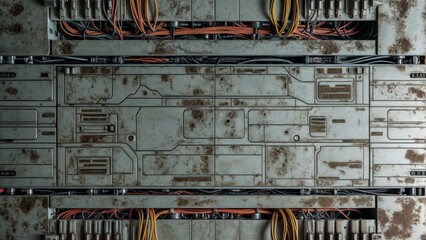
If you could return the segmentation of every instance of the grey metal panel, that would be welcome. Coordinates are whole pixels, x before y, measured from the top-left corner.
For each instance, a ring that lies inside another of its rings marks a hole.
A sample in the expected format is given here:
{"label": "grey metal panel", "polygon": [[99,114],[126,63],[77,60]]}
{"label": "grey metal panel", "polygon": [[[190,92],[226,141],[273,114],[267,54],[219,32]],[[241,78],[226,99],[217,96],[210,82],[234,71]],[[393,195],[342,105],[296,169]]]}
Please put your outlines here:
{"label": "grey metal panel", "polygon": [[52,55],[87,56],[87,55],[104,56],[142,55],[159,56],[174,56],[183,55],[196,56],[200,55],[215,56],[252,56],[256,55],[265,56],[286,56],[321,55],[349,55],[353,56],[362,55],[376,55],[376,41],[372,40],[355,41],[341,40],[337,41],[333,40],[250,40],[234,40],[230,41],[218,40],[148,40],[144,41],[136,40],[111,41],[105,40],[90,41],[86,40],[52,40]]}
{"label": "grey metal panel", "polygon": [[179,196],[173,195],[131,195],[119,196],[115,195],[111,196],[93,195],[63,196],[50,196],[50,203],[49,207],[54,208],[149,208],[163,208],[167,209],[174,208],[376,208],[375,196],[368,195],[346,196],[311,196],[303,195],[299,196],[253,195],[230,195],[226,196],[212,195],[183,195]]}
{"label": "grey metal panel", "polygon": [[48,233],[48,197],[44,196],[2,196],[0,198],[0,239],[40,239],[41,236]]}
{"label": "grey metal panel", "polygon": [[425,186],[426,180],[421,174],[415,174],[416,171],[423,172],[426,167],[424,148],[426,150],[425,111],[425,94],[426,78],[412,78],[413,74],[425,72],[423,66],[378,66],[373,68],[373,81],[371,84],[371,111],[370,115],[371,153],[373,181],[373,186]]}
{"label": "grey metal panel", "polygon": [[384,233],[385,239],[422,239],[426,238],[426,198],[423,196],[381,196],[377,198],[377,212],[378,232]]}
{"label": "grey metal panel", "polygon": [[2,184],[11,187],[51,187],[56,186],[56,173],[55,168],[57,159],[56,158],[56,81],[53,81],[54,77],[53,66],[15,65],[0,65],[0,72],[7,73],[0,78],[0,171],[2,171]]}
{"label": "grey metal panel", "polygon": [[48,29],[48,9],[43,7],[40,3],[40,1],[34,0],[19,1],[9,0],[3,0],[0,6],[0,14],[2,21],[0,28],[0,42],[2,43],[0,46],[0,55],[8,55],[17,56],[22,55],[26,56],[31,55],[49,55],[49,42],[48,37],[49,31],[53,32],[57,29],[52,28]]}
{"label": "grey metal panel", "polygon": [[[64,159],[58,165],[58,186],[94,186],[98,187],[115,186],[172,187],[262,187],[284,186],[293,187],[369,186],[368,109],[368,100],[361,96],[367,95],[369,71],[367,67],[294,67],[262,66],[252,67],[224,66],[220,67],[202,66],[171,67],[167,66],[137,67],[94,67],[90,68],[74,66],[75,74],[64,74],[64,68],[58,68],[59,136],[58,159]],[[84,166],[92,161],[102,161],[102,167],[88,169]],[[356,132],[344,130],[349,128],[359,128]],[[283,101],[270,101],[275,98]]]}
{"label": "grey metal panel", "polygon": [[426,51],[425,45],[426,45],[426,1],[412,1],[388,0],[386,6],[379,9],[378,22],[379,29],[378,36],[378,55],[425,55]]}

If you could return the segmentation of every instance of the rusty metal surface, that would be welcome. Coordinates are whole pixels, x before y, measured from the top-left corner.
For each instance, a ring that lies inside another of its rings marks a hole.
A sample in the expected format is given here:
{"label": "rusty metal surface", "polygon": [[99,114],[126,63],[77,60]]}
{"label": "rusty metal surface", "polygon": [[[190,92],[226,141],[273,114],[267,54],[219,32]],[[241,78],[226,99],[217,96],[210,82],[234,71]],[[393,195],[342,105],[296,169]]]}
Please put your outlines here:
{"label": "rusty metal surface", "polygon": [[0,168],[5,175],[2,179],[5,185],[11,187],[106,187],[197,188],[201,187],[246,188],[290,187],[295,188],[425,186],[425,154],[424,76],[417,73],[425,71],[423,66],[284,66],[211,66],[207,65],[169,66],[73,66],[72,74],[65,74],[66,66],[57,67],[55,82],[52,66],[23,66],[1,65],[2,72],[17,72],[17,77],[1,79],[0,121],[1,125]]}
{"label": "rusty metal surface", "polygon": [[47,196],[0,196],[0,239],[8,240],[27,239],[40,239],[40,237],[48,232],[48,206],[49,204]]}
{"label": "rusty metal surface", "polygon": [[244,195],[240,196],[236,195],[220,196],[210,195],[183,195],[179,196],[171,195],[160,195],[152,196],[146,195],[104,196],[100,195],[68,196],[50,196],[50,208],[80,208],[84,205],[84,208],[137,208],[142,206],[145,208],[209,208],[376,208],[375,196],[362,195],[352,196],[330,196],[314,195],[310,196],[304,195],[300,196],[248,195]]}
{"label": "rusty metal surface", "polygon": [[56,155],[56,84],[54,80],[53,66],[9,65],[0,65],[0,72],[7,73],[15,77],[6,77],[0,78],[0,170],[3,176],[1,180],[3,186],[7,186],[11,187],[18,186],[56,186],[56,173],[55,168],[57,160]]}
{"label": "rusty metal surface", "polygon": [[[77,187],[87,186],[178,187],[328,187],[337,186],[356,187],[369,187],[369,169],[368,98],[364,97],[368,92],[369,68],[285,67],[260,66],[252,67],[227,66],[222,67],[204,66],[164,67],[75,67],[76,74],[66,75],[63,68],[58,68],[58,113],[58,159],[64,159],[58,163],[58,186]],[[359,131],[344,131],[357,127]],[[96,167],[85,167],[96,162]]]}
{"label": "rusty metal surface", "polygon": [[43,7],[40,3],[40,1],[34,0],[17,1],[13,0],[2,0],[0,4],[0,17],[2,20],[0,26],[0,55],[11,55],[15,56],[24,55],[49,55],[49,30],[54,34],[55,30],[56,30],[54,26],[48,26],[48,9]]}
{"label": "rusty metal surface", "polygon": [[377,198],[377,215],[378,231],[384,233],[385,239],[426,239],[426,197],[422,196],[414,196],[410,197],[406,196],[402,197],[396,196],[381,196]]}
{"label": "rusty metal surface", "polygon": [[426,179],[422,176],[426,167],[426,133],[425,129],[426,125],[425,105],[426,99],[425,95],[426,87],[426,83],[425,78],[416,78],[417,74],[424,71],[424,66],[402,66],[394,67],[386,66],[373,68],[373,81],[371,85],[371,111],[370,120],[371,148],[373,183],[374,186],[425,186]]}
{"label": "rusty metal surface", "polygon": [[387,0],[386,7],[381,7],[378,16],[378,24],[379,28],[378,37],[378,55],[425,55],[426,51],[425,47],[426,43],[426,2],[421,0]]}
{"label": "rusty metal surface", "polygon": [[293,56],[316,55],[348,55],[355,56],[376,54],[376,40],[370,40],[351,41],[347,40],[247,40],[234,40],[230,41],[216,40],[146,40],[142,41],[138,40],[126,40],[122,41],[100,40],[93,41],[87,40],[52,40],[52,55],[85,56],[89,55],[102,56],[144,55],[157,56],[179,56],[183,55],[190,56],[256,56]]}

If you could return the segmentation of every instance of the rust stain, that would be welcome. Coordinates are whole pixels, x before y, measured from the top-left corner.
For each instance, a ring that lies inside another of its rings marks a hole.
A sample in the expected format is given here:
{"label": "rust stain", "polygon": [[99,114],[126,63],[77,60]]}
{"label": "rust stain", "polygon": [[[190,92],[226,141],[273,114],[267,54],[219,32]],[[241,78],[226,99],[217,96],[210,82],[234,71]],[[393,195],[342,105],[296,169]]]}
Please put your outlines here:
{"label": "rust stain", "polygon": [[415,179],[411,177],[407,177],[406,179],[405,177],[405,181],[404,179],[405,183],[409,184],[413,184],[415,181]]}
{"label": "rust stain", "polygon": [[198,73],[198,68],[194,66],[188,66],[185,68],[185,72],[188,74],[193,74]]}
{"label": "rust stain", "polygon": [[353,199],[354,203],[358,206],[373,206],[373,198],[369,197],[358,197]]}
{"label": "rust stain", "polygon": [[205,146],[204,149],[204,153],[207,155],[212,155],[213,153],[213,147],[211,146]]}
{"label": "rust stain", "polygon": [[405,158],[411,161],[411,163],[415,164],[418,163],[424,163],[425,161],[425,154],[421,154],[417,153],[413,150],[407,150],[405,156]]}
{"label": "rust stain", "polygon": [[199,200],[191,198],[178,198],[177,201],[177,205],[180,207],[186,206],[187,207],[193,207],[208,206],[216,203],[216,201],[212,199],[209,199]]}
{"label": "rust stain", "polygon": [[406,70],[406,66],[402,65],[404,66],[396,66],[397,70],[399,70],[401,72],[405,72]]}
{"label": "rust stain", "polygon": [[166,82],[170,81],[171,79],[172,78],[168,75],[161,75],[161,81]]}
{"label": "rust stain", "polygon": [[418,98],[425,98],[426,94],[425,92],[419,89],[414,87],[410,87],[409,89],[409,93],[415,94]]}
{"label": "rust stain", "polygon": [[95,67],[81,67],[81,73],[84,74],[90,74],[97,73],[97,68]]}
{"label": "rust stain", "polygon": [[203,111],[199,110],[193,110],[191,114],[194,119],[199,120],[203,119],[204,115]]}
{"label": "rust stain", "polygon": [[16,88],[12,87],[8,87],[4,92],[8,93],[10,95],[17,95],[18,91]]}
{"label": "rust stain", "polygon": [[190,130],[193,131],[196,126],[197,125],[193,122],[190,122],[189,125]]}
{"label": "rust stain", "polygon": [[390,222],[389,221],[389,218],[385,210],[383,209],[378,209],[377,211],[377,215],[378,221],[380,225],[380,226],[384,227],[386,223]]}
{"label": "rust stain", "polygon": [[400,18],[406,18],[408,14],[408,10],[413,7],[417,5],[417,0],[391,0],[390,2],[390,6],[397,10],[399,19]]}
{"label": "rust stain", "polygon": [[[127,77],[126,77],[122,79],[122,83],[123,85],[127,85],[128,81]],[[145,92],[146,92],[146,91],[145,90]]]}
{"label": "rust stain", "polygon": [[34,208],[36,201],[40,198],[32,197],[22,197],[20,201],[18,206],[21,211],[25,214],[27,214]]}
{"label": "rust stain", "polygon": [[415,206],[416,204],[414,200],[409,198],[404,198],[406,199],[399,198],[396,202],[401,205],[401,210],[394,212],[389,222],[390,226],[386,228],[386,230],[384,233],[386,239],[407,239],[411,238],[412,234],[413,226],[419,223],[419,214],[414,210],[416,210]]}
{"label": "rust stain", "polygon": [[19,34],[23,32],[23,25],[19,23],[15,23],[4,27],[0,27],[0,33],[3,29],[7,32],[13,35]]}
{"label": "rust stain", "polygon": [[381,170],[382,166],[383,165],[373,165],[373,168],[372,168],[374,172],[379,172]]}
{"label": "rust stain", "polygon": [[197,88],[193,90],[193,95],[201,95],[205,92],[201,89]]}
{"label": "rust stain", "polygon": [[364,51],[365,49],[365,48],[361,41],[356,41],[355,44],[357,50],[360,51]]}
{"label": "rust stain", "polygon": [[235,118],[237,114],[236,111],[230,111],[227,113],[227,117],[231,119]]}
{"label": "rust stain", "polygon": [[318,203],[321,207],[326,208],[331,207],[333,204],[333,199],[329,197],[318,197]]}
{"label": "rust stain", "polygon": [[201,173],[206,174],[210,173],[209,172],[209,160],[208,156],[201,156],[201,159],[202,163],[200,167],[200,169]]}
{"label": "rust stain", "polygon": [[107,74],[111,73],[111,69],[108,67],[101,67],[100,70],[101,73],[106,74]]}
{"label": "rust stain", "polygon": [[59,47],[59,51],[63,54],[72,54],[73,52],[73,45],[71,43],[67,42],[62,42]]}
{"label": "rust stain", "polygon": [[22,153],[29,157],[31,161],[31,162],[35,163],[39,160],[40,156],[37,151],[33,150],[22,149]]}
{"label": "rust stain", "polygon": [[104,142],[105,138],[105,136],[101,135],[83,135],[81,136],[80,137],[80,141],[86,143],[91,143]]}
{"label": "rust stain", "polygon": [[406,37],[401,37],[397,38],[394,44],[388,48],[389,55],[390,54],[396,54],[401,53],[403,54],[409,52],[412,48],[413,46],[410,40]]}
{"label": "rust stain", "polygon": [[332,197],[313,197],[311,198],[306,200],[302,200],[301,203],[307,207],[310,208],[315,208],[315,205],[318,205],[323,208],[328,208],[333,206],[334,201]]}
{"label": "rust stain", "polygon": [[245,102],[238,99],[234,99],[234,101],[233,101],[235,106],[247,105],[246,104]]}
{"label": "rust stain", "polygon": [[17,3],[13,5],[12,6],[9,10],[9,12],[12,16],[16,16],[20,14],[24,11],[25,7],[20,3]]}
{"label": "rust stain", "polygon": [[181,102],[183,106],[195,106],[204,105],[207,103],[203,100],[197,99],[199,100],[182,100]]}

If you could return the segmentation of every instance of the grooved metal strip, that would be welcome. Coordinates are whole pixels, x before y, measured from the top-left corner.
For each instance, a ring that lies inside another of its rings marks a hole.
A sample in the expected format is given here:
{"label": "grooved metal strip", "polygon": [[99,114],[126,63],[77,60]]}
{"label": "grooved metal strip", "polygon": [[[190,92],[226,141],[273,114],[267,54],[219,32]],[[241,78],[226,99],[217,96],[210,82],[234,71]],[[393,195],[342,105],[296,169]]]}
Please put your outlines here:
{"label": "grooved metal strip", "polygon": [[162,195],[161,196],[155,195],[148,196],[136,195],[118,195],[108,196],[93,195],[91,196],[50,196],[50,208],[376,208],[375,196],[359,195],[361,196],[274,196],[256,195],[234,196],[230,195],[224,196],[217,196],[195,195],[188,196]]}

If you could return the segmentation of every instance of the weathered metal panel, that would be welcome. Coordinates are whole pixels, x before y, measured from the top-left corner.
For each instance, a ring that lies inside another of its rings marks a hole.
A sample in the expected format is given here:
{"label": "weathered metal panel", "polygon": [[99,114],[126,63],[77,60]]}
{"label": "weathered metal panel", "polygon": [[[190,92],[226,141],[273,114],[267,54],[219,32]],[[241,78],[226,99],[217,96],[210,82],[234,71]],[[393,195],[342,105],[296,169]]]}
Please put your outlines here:
{"label": "weathered metal panel", "polygon": [[183,195],[179,196],[173,195],[112,195],[108,196],[96,195],[83,195],[65,196],[58,195],[54,196],[50,196],[50,208],[80,208],[84,205],[84,208],[156,208],[160,209],[181,208],[208,208],[212,209],[217,208],[376,208],[375,196],[367,195],[337,196],[311,195],[313,196],[303,195],[299,196],[293,195],[282,196],[274,195],[192,195]]}
{"label": "weathered metal panel", "polygon": [[[171,67],[167,66],[139,67],[76,67],[72,68],[75,74],[65,74],[63,68],[58,68],[58,89],[59,119],[58,140],[60,145],[57,157],[66,160],[58,163],[58,185],[63,186],[98,186],[189,187],[242,187],[283,186],[294,187],[369,186],[368,124],[369,120],[368,100],[363,97],[368,89],[369,69],[365,67],[355,68],[257,66],[253,67],[225,66],[221,67],[201,66]],[[102,161],[102,167],[79,170],[80,162]],[[351,128],[358,128],[358,131],[346,131]],[[343,93],[339,86],[345,86]],[[110,169],[122,169],[115,172]]]}
{"label": "weathered metal panel", "polygon": [[10,187],[35,187],[56,186],[56,173],[55,168],[57,160],[56,155],[56,83],[52,66],[12,65],[0,65],[0,72],[7,73],[0,76],[0,166],[2,185]]}
{"label": "weathered metal panel", "polygon": [[48,206],[49,204],[47,196],[5,196],[3,194],[0,198],[0,239],[10,240],[13,239],[40,239],[43,235],[48,233],[48,217],[49,219],[48,210]]}
{"label": "weathered metal panel", "polygon": [[0,55],[7,55],[18,56],[22,55],[26,56],[31,55],[49,55],[49,45],[50,47],[48,36],[50,31],[57,36],[58,34],[54,25],[48,26],[48,9],[43,7],[40,3],[40,1],[34,0],[17,1],[13,0],[2,0],[0,7],[0,16],[2,20],[0,27]]}
{"label": "weathered metal panel", "polygon": [[378,37],[378,55],[425,55],[426,51],[425,44],[426,46],[426,1],[416,1],[388,0],[384,7],[380,8],[378,16],[378,24],[379,28]]}
{"label": "weathered metal panel", "polygon": [[125,55],[130,56],[136,55],[141,56],[145,55],[156,56],[177,56],[181,55],[192,56],[264,56],[293,56],[316,55],[350,55],[355,56],[376,54],[376,40],[368,40],[353,41],[345,40],[273,40],[234,40],[230,41],[216,40],[181,40],[177,41],[171,40],[127,40],[123,41],[99,40],[94,41],[86,40],[52,40],[52,55],[85,56],[89,55],[102,56],[121,56]]}
{"label": "weathered metal panel", "polygon": [[373,182],[373,186],[425,186],[426,180],[423,175],[424,170],[426,166],[424,149],[426,149],[426,133],[425,128],[426,124],[425,115],[425,91],[426,79],[417,73],[424,72],[424,66],[382,66],[373,68],[373,80],[371,84],[371,114],[370,119],[371,151]]}
{"label": "weathered metal panel", "polygon": [[426,198],[423,196],[379,196],[377,199],[377,214],[378,232],[384,233],[385,239],[426,239]]}

